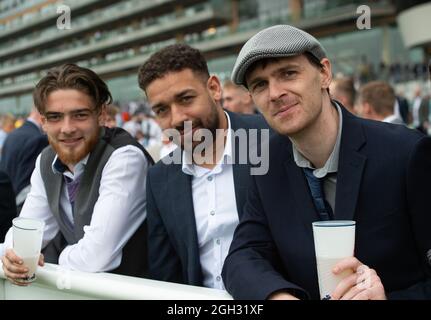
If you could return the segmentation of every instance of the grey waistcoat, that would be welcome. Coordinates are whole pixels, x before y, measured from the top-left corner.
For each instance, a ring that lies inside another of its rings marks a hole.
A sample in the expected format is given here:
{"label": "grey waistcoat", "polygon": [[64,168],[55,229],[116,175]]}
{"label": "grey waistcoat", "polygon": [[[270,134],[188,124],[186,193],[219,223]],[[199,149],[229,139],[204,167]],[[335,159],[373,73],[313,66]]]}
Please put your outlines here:
{"label": "grey waistcoat", "polygon": [[[110,129],[106,128],[102,128],[101,133],[101,138],[90,155],[82,175],[77,195],[75,200],[73,213],[74,217],[74,226],[73,231],[64,220],[66,216],[60,205],[60,198],[62,187],[64,182],[63,175],[54,173],[52,169],[52,164],[56,154],[50,145],[42,151],[40,165],[42,178],[45,186],[48,202],[51,210],[59,226],[60,230],[56,237],[44,250],[45,257],[47,262],[58,263],[58,257],[65,246],[77,243],[84,235],[84,226],[89,225],[92,217],[94,206],[99,196],[99,192],[100,182],[103,170],[112,153],[118,148],[128,145],[133,145],[142,150],[151,166],[154,163],[151,157],[141,145],[124,130],[119,128]],[[121,263],[119,267],[111,272],[132,276],[146,276],[147,266],[147,240],[146,219],[129,240],[123,249]]]}

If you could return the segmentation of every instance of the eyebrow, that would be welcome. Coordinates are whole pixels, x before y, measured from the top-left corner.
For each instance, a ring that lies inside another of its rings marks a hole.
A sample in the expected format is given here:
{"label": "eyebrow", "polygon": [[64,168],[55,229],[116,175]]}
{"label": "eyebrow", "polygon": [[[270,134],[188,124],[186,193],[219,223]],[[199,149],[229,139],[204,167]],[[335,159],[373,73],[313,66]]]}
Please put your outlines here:
{"label": "eyebrow", "polygon": [[[91,113],[92,109],[88,108],[81,108],[83,109],[74,110],[69,113],[77,113],[85,111],[90,111]],[[45,112],[46,115],[60,114],[64,114],[63,112],[49,111]]]}
{"label": "eyebrow", "polygon": [[[271,73],[270,75],[273,75],[285,70],[292,69],[301,69],[301,65],[297,63],[295,63],[289,62],[291,63],[287,63],[281,66],[272,72]],[[248,87],[250,87],[257,82],[264,80],[264,78],[259,76],[255,78],[248,84]]]}
{"label": "eyebrow", "polygon": [[[187,95],[188,94],[194,94],[195,92],[195,90],[191,89],[186,89],[174,95],[174,101],[179,99]],[[164,107],[168,105],[166,102],[160,102],[151,106],[151,108],[153,111],[159,108]]]}

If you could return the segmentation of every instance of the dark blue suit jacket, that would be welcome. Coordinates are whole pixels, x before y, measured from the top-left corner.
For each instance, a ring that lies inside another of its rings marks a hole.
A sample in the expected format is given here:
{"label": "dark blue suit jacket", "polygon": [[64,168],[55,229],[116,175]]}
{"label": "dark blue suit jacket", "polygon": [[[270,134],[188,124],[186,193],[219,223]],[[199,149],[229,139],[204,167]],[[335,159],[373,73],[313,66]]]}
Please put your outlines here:
{"label": "dark blue suit jacket", "polygon": [[6,173],[0,171],[0,243],[4,242],[4,238],[7,232],[12,224],[12,219],[16,217],[17,215],[15,201],[15,196],[12,187],[11,183]]}
{"label": "dark blue suit jacket", "polygon": [[24,188],[30,184],[31,175],[34,169],[37,157],[40,153],[48,144],[47,138],[33,122],[26,121],[21,127],[11,132],[6,139],[2,151],[2,158],[0,168],[8,174],[11,180],[15,193],[17,194]]}
{"label": "dark blue suit jacket", "polygon": [[[203,278],[200,261],[191,187],[191,176],[183,173],[181,164],[173,164],[167,165],[160,161],[150,168],[147,178],[147,212],[148,230],[149,272],[150,277],[154,279],[193,285],[202,286]],[[235,192],[238,214],[242,216],[242,209],[246,200],[250,169],[250,164],[234,164],[233,169]],[[233,130],[241,128],[246,129],[269,128],[262,116],[247,116],[228,112]]]}
{"label": "dark blue suit jacket", "polygon": [[[334,212],[337,220],[356,220],[356,232],[355,255],[361,262],[376,270],[381,279],[389,298],[431,298],[430,267],[426,260],[426,252],[431,246],[431,209],[430,205],[431,161],[431,139],[403,126],[395,125],[360,119],[349,113],[343,108],[343,123],[337,179],[335,208]],[[253,177],[243,216],[236,230],[229,254],[225,261],[223,275],[225,286],[235,299],[264,299],[277,290],[288,289],[303,298],[319,299],[319,295],[312,227],[312,222],[319,220],[303,172],[294,162],[291,143],[287,137],[276,135],[270,141],[270,162],[268,175]]]}

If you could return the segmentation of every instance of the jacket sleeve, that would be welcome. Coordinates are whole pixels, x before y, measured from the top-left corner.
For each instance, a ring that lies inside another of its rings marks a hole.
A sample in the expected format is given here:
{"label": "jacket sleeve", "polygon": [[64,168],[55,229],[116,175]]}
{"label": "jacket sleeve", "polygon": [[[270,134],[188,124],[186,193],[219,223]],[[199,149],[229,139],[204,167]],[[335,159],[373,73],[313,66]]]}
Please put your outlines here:
{"label": "jacket sleeve", "polygon": [[403,290],[387,293],[388,299],[431,299],[431,261],[428,261],[427,254],[431,247],[431,237],[430,233],[431,217],[431,209],[429,205],[431,174],[431,138],[423,136],[415,146],[411,152],[406,173],[407,195],[411,225],[418,251],[421,258],[426,276],[426,278],[410,287]]}
{"label": "jacket sleeve", "polygon": [[181,272],[181,262],[175,250],[170,241],[169,236],[157,205],[154,194],[158,190],[153,190],[153,185],[151,180],[155,178],[151,174],[151,168],[150,173],[147,178],[147,185],[146,189],[147,195],[147,214],[148,236],[148,253],[149,277],[155,280],[183,283],[183,278]]}
{"label": "jacket sleeve", "polygon": [[261,300],[265,299],[274,292],[283,290],[292,294],[299,298],[308,298],[309,296],[305,290],[286,280],[283,276],[282,265],[275,246],[273,242],[271,233],[269,229],[265,213],[262,206],[256,185],[256,181],[252,177],[250,185],[247,202],[244,208],[243,216],[234,234],[233,241],[231,245],[229,254],[225,261],[222,274],[225,286],[228,292],[236,299],[242,299]]}
{"label": "jacket sleeve", "polygon": [[4,241],[5,236],[10,227],[11,227],[13,218],[15,218],[17,214],[16,210],[15,199],[15,195],[13,191],[12,185],[6,174],[0,171],[0,193],[1,197],[0,200],[0,244]]}

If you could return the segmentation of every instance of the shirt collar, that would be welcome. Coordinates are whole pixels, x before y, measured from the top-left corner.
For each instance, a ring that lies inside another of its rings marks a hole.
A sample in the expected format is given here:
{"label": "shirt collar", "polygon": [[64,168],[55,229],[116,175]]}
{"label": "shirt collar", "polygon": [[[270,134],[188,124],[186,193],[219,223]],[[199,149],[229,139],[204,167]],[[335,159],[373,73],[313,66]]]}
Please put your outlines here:
{"label": "shirt collar", "polygon": [[395,120],[399,118],[398,117],[396,114],[393,114],[383,119],[382,122],[386,122],[390,123]]}
{"label": "shirt collar", "polygon": [[298,167],[314,169],[313,173],[317,178],[321,178],[325,177],[329,173],[336,173],[338,170],[338,165],[340,145],[342,130],[343,118],[341,109],[337,102],[333,101],[338,112],[339,116],[339,123],[337,135],[336,142],[332,151],[328,159],[323,167],[317,169],[312,166],[309,160],[304,157],[298,150],[292,142],[293,153],[295,162]]}
{"label": "shirt collar", "polygon": [[[231,123],[229,115],[227,112],[224,112],[226,116],[228,124],[227,130],[226,143],[224,149],[223,154],[221,158],[217,164],[213,169],[207,171],[213,171],[214,173],[218,173],[222,171],[222,166],[226,164],[232,164],[232,142]],[[182,169],[183,173],[197,177],[199,177],[205,174],[205,170],[195,170],[202,168],[192,163],[191,154],[183,151],[182,154]]]}
{"label": "shirt collar", "polygon": [[80,176],[83,172],[87,163],[89,157],[89,153],[88,155],[78,162],[74,167],[74,173],[70,172],[65,164],[63,164],[61,160],[58,157],[58,155],[56,155],[52,163],[52,171],[56,174],[61,174],[72,180],[74,180]]}

